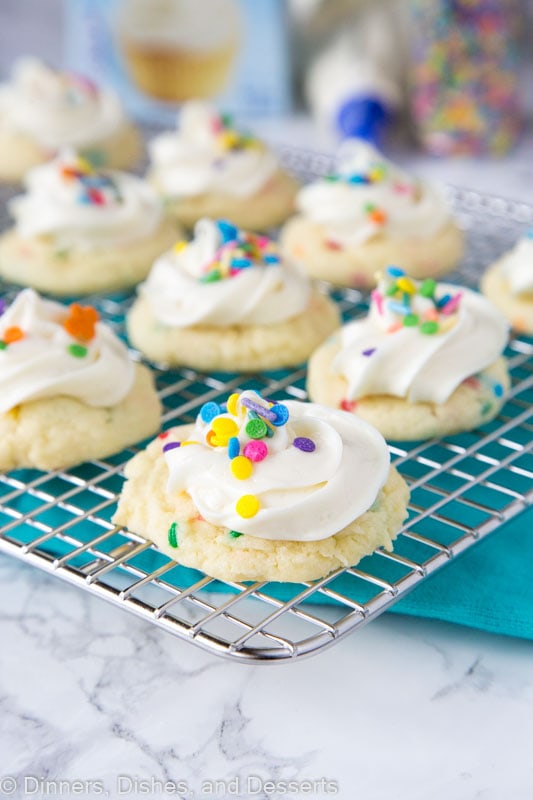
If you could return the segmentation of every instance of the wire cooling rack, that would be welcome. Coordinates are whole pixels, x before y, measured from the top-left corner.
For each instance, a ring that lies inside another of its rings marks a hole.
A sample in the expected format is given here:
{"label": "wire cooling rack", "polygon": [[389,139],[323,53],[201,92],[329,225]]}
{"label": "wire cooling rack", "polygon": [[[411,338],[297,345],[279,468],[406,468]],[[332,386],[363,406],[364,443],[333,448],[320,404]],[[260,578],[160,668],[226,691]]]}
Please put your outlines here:
{"label": "wire cooling rack", "polygon": [[[511,341],[507,350],[513,386],[500,416],[475,431],[439,440],[391,446],[392,460],[411,487],[409,519],[396,542],[393,554],[380,549],[351,569],[339,570],[320,581],[295,584],[218,582],[194,570],[177,566],[142,537],[115,526],[111,521],[123,480],[123,466],[143,444],[106,459],[89,462],[69,470],[46,473],[26,469],[0,475],[0,549],[134,613],[169,632],[217,654],[243,662],[263,663],[282,662],[319,652],[384,612],[424,579],[526,508],[533,500],[533,341],[519,336]],[[468,247],[462,268],[449,278],[475,287],[483,268],[512,245],[525,228],[533,225],[533,207],[527,205],[450,187],[448,196],[467,235]],[[164,426],[193,421],[201,405],[208,400],[224,400],[232,391],[254,388],[273,398],[305,399],[305,368],[258,375],[206,375],[189,369],[156,371],[157,384],[164,407]],[[133,298],[127,293],[90,298],[107,321],[122,335],[124,314]],[[288,167],[304,177],[325,173],[331,166],[328,157],[287,150],[284,156]],[[334,292],[347,321],[365,312],[365,298],[356,290]],[[8,299],[16,290],[0,284],[0,292]]]}

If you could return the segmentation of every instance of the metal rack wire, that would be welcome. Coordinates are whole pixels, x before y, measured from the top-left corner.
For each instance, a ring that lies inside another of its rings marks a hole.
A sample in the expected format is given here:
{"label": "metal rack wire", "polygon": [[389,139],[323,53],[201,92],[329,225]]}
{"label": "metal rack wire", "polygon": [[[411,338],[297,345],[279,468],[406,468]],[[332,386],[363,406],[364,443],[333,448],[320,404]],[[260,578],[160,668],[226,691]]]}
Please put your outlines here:
{"label": "metal rack wire", "polygon": [[[480,429],[440,440],[391,446],[393,461],[411,486],[410,516],[391,553],[379,550],[354,568],[341,570],[313,583],[290,584],[220,582],[174,563],[139,536],[114,526],[111,520],[123,480],[122,468],[138,448],[131,448],[111,458],[89,462],[69,470],[46,473],[26,469],[0,475],[0,550],[56,575],[214,653],[243,662],[262,663],[281,662],[319,652],[382,613],[424,579],[524,509],[533,501],[533,341],[520,336],[512,340],[507,350],[513,387],[500,416]],[[305,399],[305,368],[256,375],[205,375],[189,369],[155,371],[164,410],[164,426],[191,421],[206,400],[223,400],[230,392],[254,387],[271,397]],[[452,188],[448,190],[457,215],[467,233],[468,251],[460,271],[450,278],[474,286],[483,268],[511,245],[527,226],[533,225],[533,206]],[[131,295],[117,293],[90,299],[120,334]],[[304,177],[329,170],[329,158],[286,150],[284,157],[289,167]],[[356,290],[335,292],[346,320],[363,313],[366,299]],[[0,293],[9,298],[14,289],[0,285]]]}

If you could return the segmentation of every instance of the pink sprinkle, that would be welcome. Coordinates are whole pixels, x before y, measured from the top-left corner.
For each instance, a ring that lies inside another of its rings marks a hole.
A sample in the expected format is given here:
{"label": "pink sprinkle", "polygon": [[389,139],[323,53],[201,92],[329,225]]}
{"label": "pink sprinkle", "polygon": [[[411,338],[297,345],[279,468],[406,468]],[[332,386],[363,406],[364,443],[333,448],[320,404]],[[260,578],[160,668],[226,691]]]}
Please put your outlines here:
{"label": "pink sprinkle", "polygon": [[479,379],[474,376],[471,376],[466,379],[463,382],[464,385],[474,389],[478,389],[481,385]]}
{"label": "pink sprinkle", "polygon": [[105,205],[105,200],[104,196],[100,190],[92,188],[88,188],[88,194],[92,202],[97,205]]}
{"label": "pink sprinkle", "polygon": [[455,312],[459,305],[463,293],[459,292],[446,303],[440,310],[441,314],[445,315],[449,315]]}
{"label": "pink sprinkle", "polygon": [[372,302],[374,302],[378,311],[379,315],[383,315],[383,295],[376,289],[372,291],[371,296]]}
{"label": "pink sprinkle", "polygon": [[268,454],[268,449],[266,444],[261,440],[252,440],[245,445],[243,452],[244,456],[248,458],[253,462],[259,462],[265,459]]}
{"label": "pink sprinkle", "polygon": [[324,243],[326,247],[327,248],[331,250],[338,251],[342,250],[343,248],[341,244],[333,240],[326,239]]}
{"label": "pink sprinkle", "polygon": [[262,249],[263,249],[269,244],[269,240],[268,237],[264,236],[258,236],[256,240],[257,245]]}
{"label": "pink sprinkle", "polygon": [[345,411],[352,412],[353,412],[356,407],[356,403],[347,399],[343,399],[340,404],[340,408]]}
{"label": "pink sprinkle", "polygon": [[167,431],[160,433],[158,436],[159,439],[164,439],[168,437],[169,433],[169,431]]}

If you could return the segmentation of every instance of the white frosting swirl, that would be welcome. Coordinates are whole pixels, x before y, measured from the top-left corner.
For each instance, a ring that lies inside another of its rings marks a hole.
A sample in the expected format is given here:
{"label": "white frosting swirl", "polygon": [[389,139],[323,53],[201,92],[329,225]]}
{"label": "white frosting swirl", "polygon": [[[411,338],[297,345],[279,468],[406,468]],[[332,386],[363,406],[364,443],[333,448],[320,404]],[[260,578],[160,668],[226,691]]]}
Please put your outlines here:
{"label": "white frosting swirl", "polygon": [[43,148],[54,151],[67,146],[80,148],[96,144],[114,134],[126,122],[119,98],[110,90],[97,88],[87,79],[82,76],[56,71],[34,58],[23,58],[15,64],[12,81],[0,85],[0,126],[32,136]]}
{"label": "white frosting swirl", "polygon": [[[298,267],[286,261],[272,264],[264,263],[263,255],[279,259],[275,245],[265,238],[239,232],[227,223],[217,223],[206,218],[196,223],[194,241],[178,250],[169,251],[156,261],[148,278],[139,288],[140,294],[147,300],[156,319],[163,324],[174,327],[189,327],[195,325],[227,326],[232,325],[272,325],[293,317],[302,312],[308,305],[311,290],[309,281]],[[214,282],[202,282],[214,264],[230,265],[236,255],[245,256],[239,249],[239,242],[234,241],[225,247],[220,225],[234,231],[241,242],[247,237],[264,245],[263,250],[248,258],[249,266]]]}
{"label": "white frosting swirl", "polygon": [[[290,413],[288,424],[276,428],[272,437],[264,440],[268,448],[268,456],[254,465],[252,475],[244,481],[233,476],[226,447],[212,447],[205,442],[211,423],[202,422],[200,416],[189,438],[199,443],[166,450],[165,456],[169,471],[167,490],[169,494],[184,491],[189,494],[202,517],[212,524],[264,539],[294,541],[317,541],[336,534],[369,509],[375,501],[389,474],[389,452],[383,437],[373,428],[352,415],[313,404],[289,401],[283,403]],[[265,403],[254,391],[245,391],[237,405],[237,417],[240,429],[238,436],[242,451],[249,439],[245,432],[243,398]],[[252,518],[244,518],[235,509],[242,495],[251,495],[258,499],[259,510]],[[309,438],[315,445],[314,452],[304,452],[292,444],[297,437]],[[223,414],[227,418],[236,419],[230,414]]]}
{"label": "white frosting swirl", "polygon": [[151,235],[160,222],[162,215],[161,204],[154,190],[142,179],[130,174],[107,170],[96,171],[72,153],[64,152],[61,156],[30,171],[25,180],[27,193],[13,199],[9,205],[19,235],[27,239],[42,235],[54,236],[59,247],[73,246],[88,250],[127,243]]}
{"label": "white frosting swirl", "polygon": [[122,35],[142,43],[167,47],[180,47],[188,51],[207,51],[236,42],[239,32],[239,9],[234,0],[146,0],[123,0],[119,20],[119,24]]}
{"label": "white frosting swirl", "polygon": [[328,239],[343,246],[357,246],[382,233],[392,237],[431,237],[445,225],[450,217],[446,201],[433,186],[418,183],[401,171],[366,142],[353,140],[344,144],[339,153],[336,173],[331,178],[317,181],[301,189],[297,198],[297,208],[311,221],[324,226]]}
{"label": "white frosting swirl", "polygon": [[[89,340],[78,340],[68,333],[63,324],[69,317],[69,309],[56,302],[44,300],[32,289],[23,290],[0,318],[0,343],[18,328],[23,336],[0,349],[0,413],[4,413],[27,401],[64,395],[75,398],[91,406],[108,407],[116,405],[129,393],[134,381],[134,366],[126,347],[104,323],[96,322],[93,337]],[[73,355],[69,348],[73,346],[78,349],[78,355]]]}
{"label": "white frosting swirl", "polygon": [[509,284],[510,291],[514,295],[530,294],[533,293],[533,232],[519,241],[513,249],[507,254],[503,258],[500,265],[501,273]]}
{"label": "white frosting swirl", "polygon": [[278,169],[278,162],[273,153],[257,140],[243,135],[224,126],[222,119],[210,106],[199,101],[192,101],[182,106],[178,132],[166,132],[154,138],[148,145],[154,181],[163,193],[172,197],[189,197],[211,192],[216,192],[241,198],[250,197],[260,190]]}
{"label": "white frosting swirl", "polygon": [[[353,400],[374,395],[389,395],[404,398],[411,402],[444,403],[463,381],[493,364],[503,352],[508,339],[508,323],[487,299],[475,292],[448,284],[438,284],[434,296],[437,301],[449,295],[457,309],[448,315],[439,315],[438,330],[432,334],[424,334],[419,325],[403,326],[401,317],[390,308],[391,304],[398,305],[398,300],[389,300],[384,296],[386,288],[382,282],[375,291],[368,316],[344,326],[341,333],[341,348],[332,365],[333,371],[344,376],[348,383],[347,398]],[[411,312],[417,315],[421,321],[427,316],[434,320],[435,303],[430,299],[417,294],[411,302]]]}

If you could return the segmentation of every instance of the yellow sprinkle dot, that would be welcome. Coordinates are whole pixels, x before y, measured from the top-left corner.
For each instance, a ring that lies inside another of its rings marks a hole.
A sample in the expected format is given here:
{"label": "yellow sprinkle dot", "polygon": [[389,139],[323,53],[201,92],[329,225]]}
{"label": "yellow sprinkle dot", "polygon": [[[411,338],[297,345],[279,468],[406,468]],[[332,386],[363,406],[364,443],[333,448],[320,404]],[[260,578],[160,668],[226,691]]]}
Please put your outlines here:
{"label": "yellow sprinkle dot", "polygon": [[187,242],[185,241],[179,241],[174,244],[173,249],[175,253],[179,253],[183,251],[187,246]]}
{"label": "yellow sprinkle dot", "polygon": [[416,288],[412,281],[406,277],[399,277],[396,282],[397,288],[403,292],[410,294],[414,294],[416,292]]}
{"label": "yellow sprinkle dot", "polygon": [[210,433],[212,434],[207,442],[212,446],[217,447],[226,447],[229,442],[230,436],[225,434],[217,435],[212,431]]}
{"label": "yellow sprinkle dot", "polygon": [[239,515],[244,518],[250,518],[256,515],[260,507],[259,499],[254,495],[244,495],[237,501],[236,510]]}
{"label": "yellow sprinkle dot", "polygon": [[212,422],[212,428],[218,436],[225,436],[230,437],[237,434],[238,430],[238,427],[235,421],[227,417],[220,416],[222,417],[216,417]]}
{"label": "yellow sprinkle dot", "polygon": [[231,470],[234,477],[240,480],[244,480],[250,477],[253,470],[253,466],[251,460],[244,456],[236,456],[230,463]]}
{"label": "yellow sprinkle dot", "polygon": [[199,444],[199,442],[194,440],[187,440],[189,441],[185,441],[181,442],[181,447],[186,447],[184,446],[190,445]]}
{"label": "yellow sprinkle dot", "polygon": [[235,416],[237,415],[237,404],[240,395],[238,393],[234,393],[229,396],[227,403],[227,409],[229,413]]}
{"label": "yellow sprinkle dot", "polygon": [[239,142],[239,136],[237,132],[231,131],[227,131],[221,134],[221,142],[223,147],[227,148],[231,148],[236,146]]}
{"label": "yellow sprinkle dot", "polygon": [[93,171],[93,165],[86,159],[78,155],[77,160],[77,165],[79,170],[87,174],[91,174]]}

